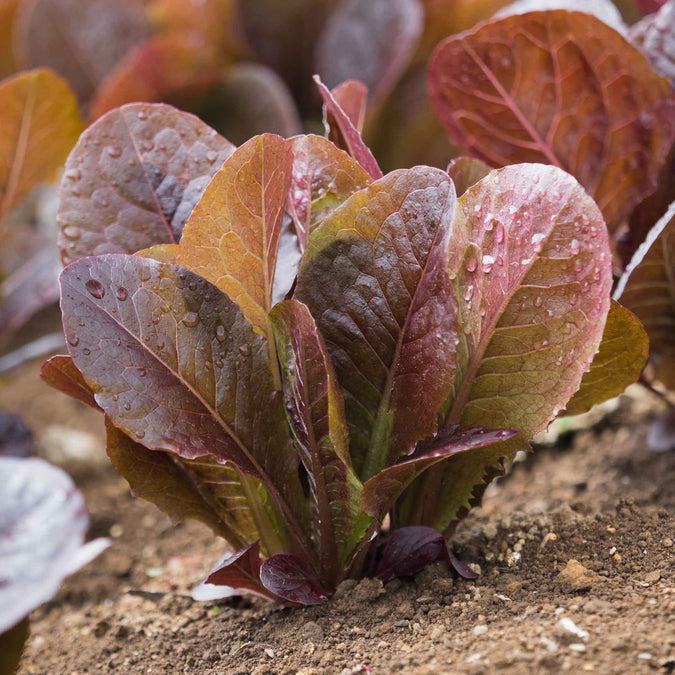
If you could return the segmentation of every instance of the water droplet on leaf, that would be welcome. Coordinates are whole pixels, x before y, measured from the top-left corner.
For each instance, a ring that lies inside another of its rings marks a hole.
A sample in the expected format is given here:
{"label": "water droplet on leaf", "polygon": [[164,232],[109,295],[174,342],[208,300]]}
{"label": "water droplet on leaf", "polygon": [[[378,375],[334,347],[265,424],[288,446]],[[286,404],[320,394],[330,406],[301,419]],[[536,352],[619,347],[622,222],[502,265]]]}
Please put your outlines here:
{"label": "water droplet on leaf", "polygon": [[105,290],[100,282],[94,279],[90,279],[85,283],[85,287],[92,296],[98,299],[102,299],[105,294]]}

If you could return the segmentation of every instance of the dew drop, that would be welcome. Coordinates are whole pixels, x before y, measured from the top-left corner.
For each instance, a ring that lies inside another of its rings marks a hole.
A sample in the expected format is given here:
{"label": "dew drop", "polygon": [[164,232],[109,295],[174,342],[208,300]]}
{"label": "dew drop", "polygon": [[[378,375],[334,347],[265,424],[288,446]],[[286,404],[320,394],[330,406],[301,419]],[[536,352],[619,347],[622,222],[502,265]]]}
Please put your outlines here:
{"label": "dew drop", "polygon": [[116,296],[119,301],[124,301],[128,298],[128,293],[127,289],[121,286],[119,287],[118,287],[116,292]]}
{"label": "dew drop", "polygon": [[541,307],[543,301],[541,296],[537,296],[535,299],[534,304],[536,307]]}
{"label": "dew drop", "polygon": [[142,110],[138,112],[137,116],[139,120],[143,121],[147,120],[148,116],[147,112],[143,110]]}
{"label": "dew drop", "polygon": [[218,368],[222,368],[223,366],[223,361],[219,359],[217,360],[216,360],[215,364]]}
{"label": "dew drop", "polygon": [[570,245],[570,249],[573,255],[577,255],[580,251],[580,243],[577,239],[573,239]]}
{"label": "dew drop", "polygon": [[129,411],[131,407],[131,405],[127,402],[126,404],[125,402],[123,406],[124,410]]}
{"label": "dew drop", "polygon": [[223,342],[227,337],[227,331],[223,325],[222,324],[218,324],[216,328],[216,337],[219,342]]}
{"label": "dew drop", "polygon": [[476,269],[477,265],[477,261],[476,259],[472,257],[472,258],[468,260],[466,264],[466,268],[468,272],[474,272]]}
{"label": "dew drop", "polygon": [[68,342],[71,346],[76,347],[78,346],[79,342],[79,338],[77,337],[70,337],[72,338],[68,338]]}
{"label": "dew drop", "polygon": [[469,285],[466,289],[466,290],[464,294],[464,300],[468,302],[469,301],[470,301],[473,295],[474,287],[473,285]]}
{"label": "dew drop", "polygon": [[496,243],[499,244],[503,243],[505,236],[505,228],[501,225],[499,225],[495,236]]}
{"label": "dew drop", "polygon": [[139,378],[142,378],[146,376],[146,369],[144,368],[138,368],[138,369],[137,373]]}
{"label": "dew drop", "polygon": [[574,267],[575,271],[580,272],[582,271],[583,267],[583,263],[581,259],[580,258],[576,258],[574,262]]}
{"label": "dew drop", "polygon": [[212,164],[216,161],[218,155],[216,151],[212,150],[210,150],[206,152],[206,158],[209,163]]}
{"label": "dew drop", "polygon": [[122,154],[122,150],[120,146],[118,145],[111,145],[106,148],[106,153],[112,158],[119,158]]}
{"label": "dew drop", "polygon": [[91,352],[88,348],[84,348],[82,351],[84,355],[89,356]]}
{"label": "dew drop", "polygon": [[482,259],[483,268],[484,274],[489,274],[491,271],[495,261],[495,257],[485,254]]}
{"label": "dew drop", "polygon": [[98,299],[102,299],[105,294],[105,290],[100,282],[94,279],[90,279],[85,283],[85,287],[92,296]]}
{"label": "dew drop", "polygon": [[76,182],[80,180],[82,175],[80,169],[70,169],[65,172],[64,176],[71,181]]}
{"label": "dew drop", "polygon": [[197,313],[193,312],[188,312],[183,319],[183,324],[188,327],[192,327],[196,326],[199,322],[199,317]]}
{"label": "dew drop", "polygon": [[573,307],[574,306],[577,304],[578,300],[578,295],[575,293],[570,296],[570,303]]}
{"label": "dew drop", "polygon": [[146,282],[150,280],[151,276],[151,271],[149,267],[150,266],[143,266],[140,270],[140,279],[142,282]]}
{"label": "dew drop", "polygon": [[145,436],[145,432],[141,430],[135,433],[136,438],[140,440],[144,438]]}
{"label": "dew drop", "polygon": [[71,241],[76,241],[80,239],[81,233],[80,229],[78,227],[71,225],[67,225],[62,228],[62,233],[65,238]]}
{"label": "dew drop", "polygon": [[588,293],[590,289],[590,285],[588,282],[584,282],[581,288],[581,292],[584,294]]}
{"label": "dew drop", "polygon": [[251,352],[251,348],[248,344],[244,344],[239,347],[239,351],[242,355],[243,356],[249,356]]}

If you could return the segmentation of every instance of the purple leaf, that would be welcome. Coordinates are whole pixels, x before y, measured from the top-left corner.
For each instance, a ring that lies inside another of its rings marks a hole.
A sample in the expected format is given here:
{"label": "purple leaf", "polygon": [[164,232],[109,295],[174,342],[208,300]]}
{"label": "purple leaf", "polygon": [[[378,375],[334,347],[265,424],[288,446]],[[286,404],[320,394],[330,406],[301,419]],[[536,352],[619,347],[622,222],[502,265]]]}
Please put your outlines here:
{"label": "purple leaf", "polygon": [[273,600],[277,597],[262,585],[260,578],[260,548],[258,542],[254,542],[237,551],[224,554],[207,576],[192,591],[192,598],[198,601],[211,601],[231,597],[251,594]]}
{"label": "purple leaf", "polygon": [[0,634],[13,626],[40,604],[52,598],[65,578],[89,562],[108,546],[108,539],[99,539],[83,544],[88,525],[88,519],[82,497],[65,472],[39,459],[26,459],[2,457],[0,461],[0,583]]}
{"label": "purple leaf", "polygon": [[60,202],[57,216],[60,228],[59,244],[64,262],[69,263],[83,256],[107,253],[131,253],[160,244],[174,244],[180,239],[183,227],[210,180],[235,149],[231,144],[196,117],[163,104],[132,103],[111,111],[99,119],[82,134],[68,158],[59,192]]}
{"label": "purple leaf", "polygon": [[448,555],[446,542],[442,534],[433,528],[424,526],[410,526],[397,529],[390,533],[385,546],[377,573],[377,576],[386,581],[397,577],[413,575],[439,559],[447,559]]}
{"label": "purple leaf", "polygon": [[302,558],[290,553],[282,552],[274,555],[263,562],[260,571],[260,578],[263,584],[267,589],[280,598],[289,602],[301,605],[314,605],[323,603],[329,597],[327,592],[323,589],[316,574]]}
{"label": "purple leaf", "polygon": [[371,151],[364,142],[359,132],[349,117],[340,106],[329,89],[323,84],[319,76],[315,76],[314,80],[323,99],[324,121],[327,135],[334,144],[348,152],[375,181],[383,175]]}
{"label": "purple leaf", "polygon": [[317,43],[317,71],[331,89],[344,81],[352,78],[363,82],[370,91],[373,99],[380,100],[389,93],[408,65],[422,32],[424,12],[419,0],[347,0],[330,16]]}
{"label": "purple leaf", "polygon": [[71,357],[64,355],[57,355],[46,361],[41,367],[40,376],[43,381],[55,389],[64,393],[95,409],[100,409],[95,399],[95,394],[84,379],[81,373],[75,366]]}
{"label": "purple leaf", "polygon": [[468,563],[457,558],[453,551],[448,546],[448,560],[458,574],[465,579],[472,580],[477,578],[479,575],[470,568]]}

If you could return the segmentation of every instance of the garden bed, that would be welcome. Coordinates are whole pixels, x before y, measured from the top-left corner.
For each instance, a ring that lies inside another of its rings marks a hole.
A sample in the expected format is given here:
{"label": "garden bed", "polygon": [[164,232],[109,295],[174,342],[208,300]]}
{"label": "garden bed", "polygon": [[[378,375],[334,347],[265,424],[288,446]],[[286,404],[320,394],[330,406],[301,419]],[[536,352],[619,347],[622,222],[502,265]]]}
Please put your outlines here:
{"label": "garden bed", "polygon": [[[475,583],[451,578],[441,563],[411,578],[382,585],[379,581],[344,582],[333,600],[320,607],[281,610],[263,602],[237,600],[214,605],[194,603],[186,594],[222,553],[225,545],[194,521],[174,526],[153,506],[131,496],[126,484],[105,461],[101,416],[40,384],[34,365],[18,373],[18,379],[0,389],[0,407],[21,413],[36,431],[44,453],[65,462],[84,494],[91,514],[91,536],[112,536],[111,548],[66,583],[56,598],[32,614],[32,628],[20,674],[155,673],[327,673],[358,672],[457,673],[586,672],[609,673],[672,672],[675,665],[675,594],[673,590],[675,542],[675,453],[654,454],[645,446],[649,420],[658,410],[658,403],[634,388],[635,395],[623,398],[619,409],[595,427],[561,439],[556,447],[539,449],[489,490],[483,507],[465,520],[457,534],[457,551],[467,560],[479,564],[481,573]],[[83,449],[91,438],[91,452],[64,458],[63,446],[72,430],[92,434],[75,438]]]}

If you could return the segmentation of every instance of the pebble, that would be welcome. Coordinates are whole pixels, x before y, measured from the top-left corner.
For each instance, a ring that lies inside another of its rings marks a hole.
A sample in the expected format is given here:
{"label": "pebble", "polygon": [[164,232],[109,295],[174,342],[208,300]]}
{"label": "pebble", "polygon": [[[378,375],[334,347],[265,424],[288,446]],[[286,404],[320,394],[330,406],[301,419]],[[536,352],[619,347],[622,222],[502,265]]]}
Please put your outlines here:
{"label": "pebble", "polygon": [[673,546],[673,541],[671,538],[667,537],[662,540],[662,545],[667,548],[669,548]]}
{"label": "pebble", "polygon": [[473,629],[473,634],[477,637],[485,634],[489,631],[487,626],[483,624],[478,624],[480,625],[476,625]]}
{"label": "pebble", "polygon": [[324,638],[324,632],[320,625],[313,621],[308,621],[300,628],[300,633],[303,639],[316,644],[321,642]]}
{"label": "pebble", "polygon": [[583,566],[576,559],[569,559],[565,568],[558,574],[557,579],[561,584],[571,590],[577,591],[590,589],[597,582],[597,575]]}
{"label": "pebble", "polygon": [[585,641],[587,641],[589,636],[588,632],[580,628],[568,617],[564,617],[555,624],[554,633],[560,638],[569,642],[571,637]]}
{"label": "pebble", "polygon": [[580,643],[573,643],[569,645],[570,650],[577,652],[582,653],[586,651],[586,647],[584,644]]}
{"label": "pebble", "polygon": [[651,584],[658,582],[661,578],[661,570],[655,570],[645,575],[644,580],[646,583]]}

